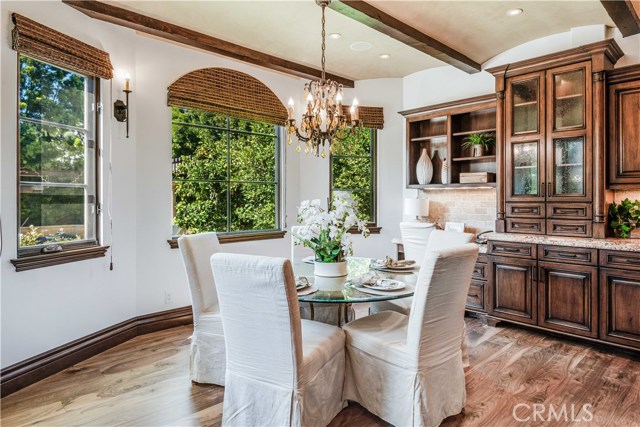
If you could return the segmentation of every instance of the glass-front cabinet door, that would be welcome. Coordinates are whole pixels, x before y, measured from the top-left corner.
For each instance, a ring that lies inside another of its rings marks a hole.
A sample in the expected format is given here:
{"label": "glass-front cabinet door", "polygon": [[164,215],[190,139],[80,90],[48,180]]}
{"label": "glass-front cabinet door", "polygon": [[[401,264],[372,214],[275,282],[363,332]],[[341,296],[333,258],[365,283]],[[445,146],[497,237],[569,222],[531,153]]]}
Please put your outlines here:
{"label": "glass-front cabinet door", "polygon": [[589,83],[591,78],[590,63],[589,62],[547,70],[547,109],[549,113],[547,120],[548,138],[547,136],[546,163],[547,199],[553,201],[591,201],[591,186],[587,185],[591,179],[591,118],[587,111],[591,111],[591,87]]}
{"label": "glass-front cabinet door", "polygon": [[539,201],[544,199],[544,190],[543,186],[545,169],[544,164],[544,132],[545,122],[543,94],[545,84],[544,73],[535,73],[508,79],[506,90],[506,145],[505,149],[506,171],[505,183],[507,191],[506,201]]}

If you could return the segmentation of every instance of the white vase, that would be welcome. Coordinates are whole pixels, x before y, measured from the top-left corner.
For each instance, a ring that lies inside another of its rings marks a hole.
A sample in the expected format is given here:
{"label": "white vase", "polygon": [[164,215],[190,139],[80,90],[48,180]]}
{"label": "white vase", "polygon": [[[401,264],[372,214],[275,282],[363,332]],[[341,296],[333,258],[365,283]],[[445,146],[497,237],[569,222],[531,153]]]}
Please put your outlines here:
{"label": "white vase", "polygon": [[446,157],[443,160],[441,171],[441,183],[444,184],[448,184],[449,178],[449,168]]}
{"label": "white vase", "polygon": [[433,176],[433,165],[426,148],[423,148],[421,156],[418,161],[416,167],[416,175],[418,183],[422,185],[430,183]]}
{"label": "white vase", "polygon": [[314,263],[314,275],[318,276],[327,277],[338,277],[347,275],[347,261],[335,262],[330,262],[328,263],[316,261]]}

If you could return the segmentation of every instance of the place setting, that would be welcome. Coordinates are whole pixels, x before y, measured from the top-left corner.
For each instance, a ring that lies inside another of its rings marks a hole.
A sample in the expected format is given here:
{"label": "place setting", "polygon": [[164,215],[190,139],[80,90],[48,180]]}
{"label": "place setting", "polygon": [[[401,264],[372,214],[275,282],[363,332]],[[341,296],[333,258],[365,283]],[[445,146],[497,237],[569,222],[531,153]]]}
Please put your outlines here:
{"label": "place setting", "polygon": [[319,289],[310,282],[306,276],[298,276],[295,279],[296,289],[298,296],[302,296],[311,294],[317,291]]}
{"label": "place setting", "polygon": [[395,260],[388,256],[384,259],[376,259],[371,261],[370,267],[375,270],[391,272],[396,273],[412,273],[420,266],[413,260]]}
{"label": "place setting", "polygon": [[350,280],[347,285],[352,287],[361,292],[374,295],[388,296],[393,294],[399,296],[413,292],[413,287],[408,287],[405,282],[387,277],[383,274],[376,271],[371,271],[359,277]]}

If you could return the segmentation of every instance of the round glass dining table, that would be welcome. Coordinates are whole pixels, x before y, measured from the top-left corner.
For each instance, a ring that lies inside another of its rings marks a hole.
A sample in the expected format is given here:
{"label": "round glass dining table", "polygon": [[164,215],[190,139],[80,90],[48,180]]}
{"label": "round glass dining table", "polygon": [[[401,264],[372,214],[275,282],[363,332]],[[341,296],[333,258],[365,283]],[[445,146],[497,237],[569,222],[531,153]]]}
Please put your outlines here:
{"label": "round glass dining table", "polygon": [[[348,310],[351,303],[364,303],[412,297],[417,279],[417,269],[402,272],[394,271],[375,270],[370,267],[371,263],[371,258],[349,257],[347,261],[347,276],[337,277],[328,277],[314,276],[314,265],[303,261],[298,261],[293,264],[294,273],[296,277],[305,276],[316,291],[308,294],[298,296],[299,302],[310,303],[311,319],[314,320],[314,304],[321,304],[336,303],[345,305],[340,311],[338,324],[346,323]],[[360,287],[355,285],[352,280],[371,271],[376,271],[380,277],[397,280],[406,283],[402,290],[373,292],[368,289],[364,290]]]}

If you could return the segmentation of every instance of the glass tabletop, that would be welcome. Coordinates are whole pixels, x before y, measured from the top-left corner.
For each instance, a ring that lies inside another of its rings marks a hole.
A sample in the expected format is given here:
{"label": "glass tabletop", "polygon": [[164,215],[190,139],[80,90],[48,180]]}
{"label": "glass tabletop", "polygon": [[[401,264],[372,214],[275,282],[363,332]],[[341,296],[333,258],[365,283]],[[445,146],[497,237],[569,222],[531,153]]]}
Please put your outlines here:
{"label": "glass tabletop", "polygon": [[323,303],[351,303],[383,301],[411,297],[417,280],[417,271],[399,272],[378,271],[381,277],[402,281],[407,285],[402,290],[380,292],[380,296],[361,291],[350,280],[360,276],[372,270],[370,266],[371,258],[349,257],[347,261],[348,276],[338,277],[326,277],[314,276],[314,265],[300,261],[294,262],[293,267],[295,276],[306,276],[312,286],[319,288],[316,292],[306,295],[298,295],[299,302]]}

